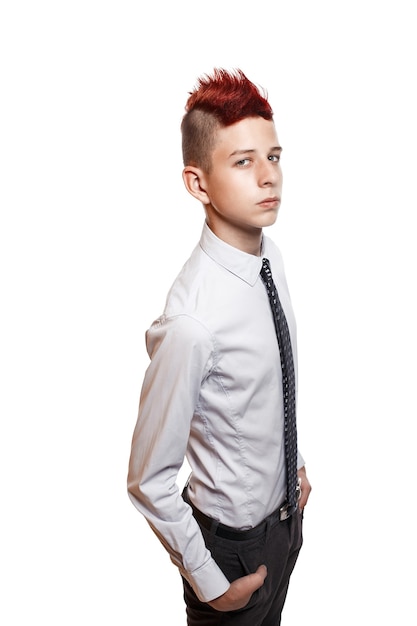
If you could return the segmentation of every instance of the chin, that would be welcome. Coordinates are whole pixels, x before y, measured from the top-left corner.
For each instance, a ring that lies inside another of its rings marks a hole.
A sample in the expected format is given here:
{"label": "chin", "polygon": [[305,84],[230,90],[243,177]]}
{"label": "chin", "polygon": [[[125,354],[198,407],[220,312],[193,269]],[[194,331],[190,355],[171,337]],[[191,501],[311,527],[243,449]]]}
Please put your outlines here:
{"label": "chin", "polygon": [[279,213],[275,212],[274,213],[267,216],[265,216],[265,218],[261,221],[263,222],[261,227],[266,227],[274,225],[277,219]]}

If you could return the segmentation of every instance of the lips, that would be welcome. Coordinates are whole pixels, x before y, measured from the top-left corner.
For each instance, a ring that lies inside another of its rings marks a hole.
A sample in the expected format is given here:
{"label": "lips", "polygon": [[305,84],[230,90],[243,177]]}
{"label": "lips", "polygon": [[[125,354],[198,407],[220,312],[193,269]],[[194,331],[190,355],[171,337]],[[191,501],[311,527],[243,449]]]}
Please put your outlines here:
{"label": "lips", "polygon": [[270,207],[274,207],[278,205],[280,201],[281,200],[277,197],[271,197],[263,200],[258,203],[261,206]]}

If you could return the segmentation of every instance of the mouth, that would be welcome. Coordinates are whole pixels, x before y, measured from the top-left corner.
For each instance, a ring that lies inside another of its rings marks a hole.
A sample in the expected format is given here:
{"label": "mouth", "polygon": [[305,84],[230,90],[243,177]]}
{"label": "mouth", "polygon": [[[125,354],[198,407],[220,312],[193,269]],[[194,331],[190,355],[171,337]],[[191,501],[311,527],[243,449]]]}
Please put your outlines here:
{"label": "mouth", "polygon": [[267,208],[276,208],[279,206],[280,202],[280,198],[275,196],[273,197],[267,198],[259,202],[258,205]]}

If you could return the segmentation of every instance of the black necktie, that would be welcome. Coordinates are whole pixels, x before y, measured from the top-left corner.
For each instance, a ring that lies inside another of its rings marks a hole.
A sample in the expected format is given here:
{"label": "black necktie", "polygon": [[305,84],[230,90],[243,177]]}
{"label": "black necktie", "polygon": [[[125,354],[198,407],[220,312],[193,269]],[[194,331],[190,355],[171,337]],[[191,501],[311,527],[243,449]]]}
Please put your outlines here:
{"label": "black necktie", "polygon": [[279,299],[277,290],[272,277],[269,261],[265,257],[262,261],[261,277],[266,287],[273,315],[278,342],[281,362],[284,410],[284,434],[287,476],[287,501],[290,506],[295,506],[298,498],[297,455],[296,406],[295,379],[294,363],[289,330],[286,318]]}

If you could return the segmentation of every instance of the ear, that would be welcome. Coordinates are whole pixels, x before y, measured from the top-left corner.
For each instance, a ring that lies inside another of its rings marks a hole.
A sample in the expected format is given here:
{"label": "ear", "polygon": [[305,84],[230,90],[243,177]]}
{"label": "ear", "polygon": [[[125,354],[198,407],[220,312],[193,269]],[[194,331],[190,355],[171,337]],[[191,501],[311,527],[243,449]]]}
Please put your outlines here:
{"label": "ear", "polygon": [[205,177],[203,171],[199,168],[192,166],[186,166],[184,169],[182,174],[184,183],[187,190],[190,194],[205,205],[209,204],[210,202],[209,196],[205,190]]}

